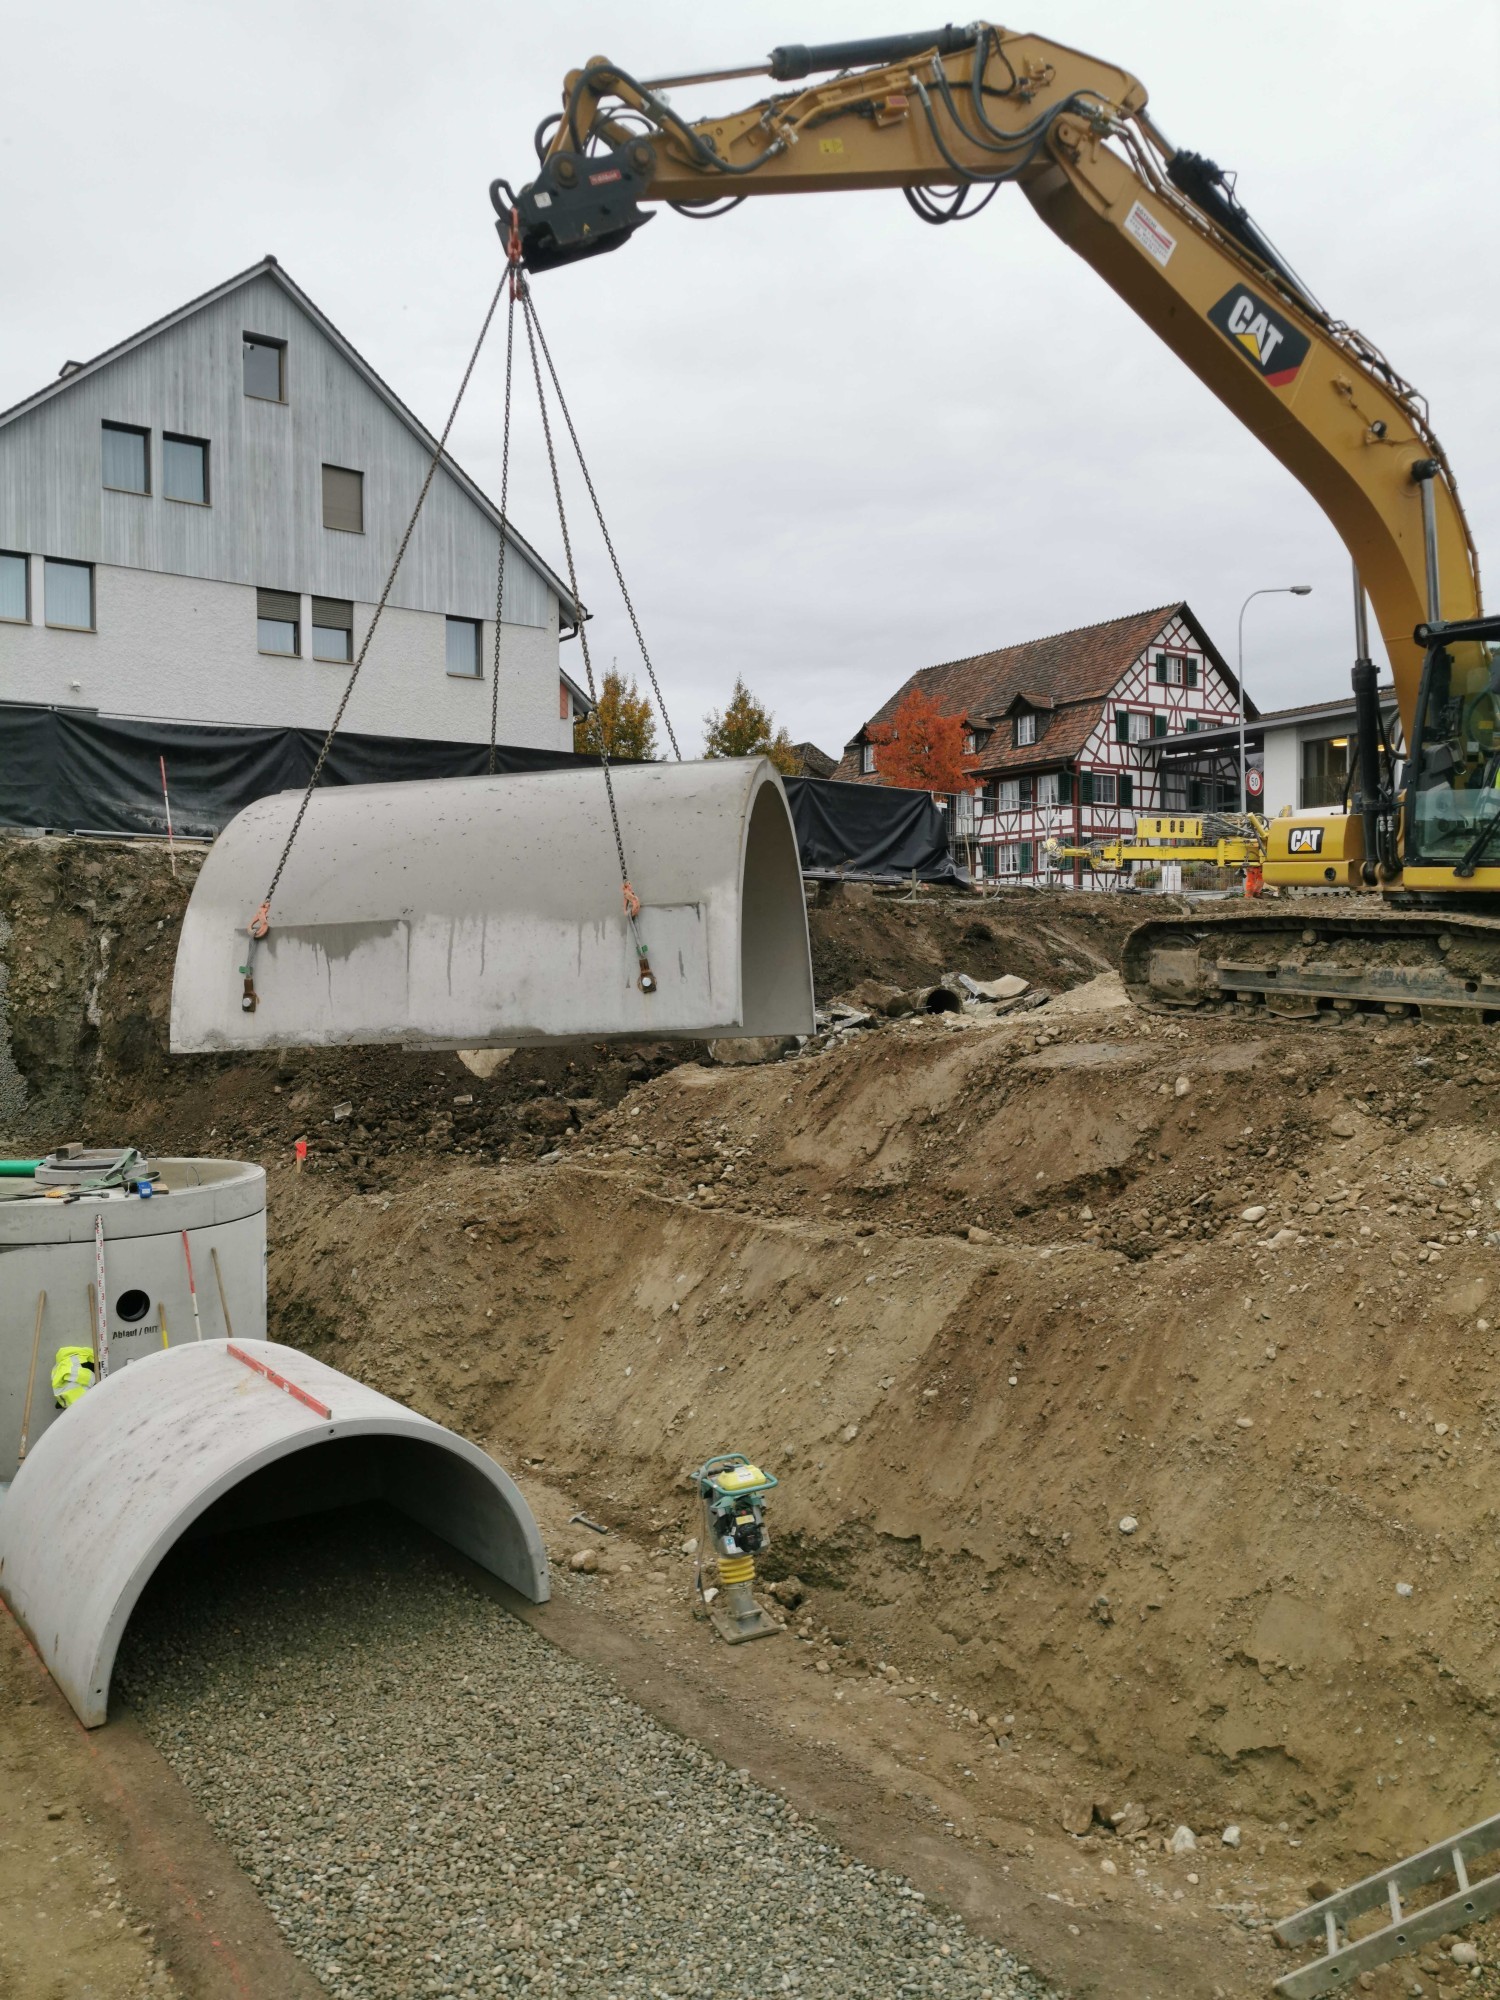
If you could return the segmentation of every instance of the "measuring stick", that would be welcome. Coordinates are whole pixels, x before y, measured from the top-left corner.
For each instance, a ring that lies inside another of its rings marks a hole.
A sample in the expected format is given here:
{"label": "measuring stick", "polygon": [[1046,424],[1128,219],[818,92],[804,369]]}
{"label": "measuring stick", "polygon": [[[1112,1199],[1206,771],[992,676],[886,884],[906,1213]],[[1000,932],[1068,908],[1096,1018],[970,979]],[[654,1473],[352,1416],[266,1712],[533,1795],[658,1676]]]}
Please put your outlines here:
{"label": "measuring stick", "polygon": [[166,818],[172,874],[175,880],[177,876],[174,839],[164,755],[159,755],[159,762]]}
{"label": "measuring stick", "polygon": [[109,1373],[109,1347],[107,1295],[104,1250],[104,1231],[102,1213],[96,1211],[94,1223],[96,1286],[90,1288],[91,1311],[96,1332],[97,1379],[104,1379]]}
{"label": "measuring stick", "polygon": [[230,1339],[234,1337],[232,1324],[216,1246],[210,1246],[210,1254],[227,1334]]}
{"label": "measuring stick", "polygon": [[185,1228],[181,1233],[186,1264],[195,1330],[195,1337],[200,1343],[202,1339],[201,1322],[197,1298],[189,1242],[188,1233]]}
{"label": "measuring stick", "polygon": [[46,1296],[45,1289],[39,1293],[36,1311],[33,1344],[17,1463],[24,1460],[28,1449],[30,1420],[35,1377]]}

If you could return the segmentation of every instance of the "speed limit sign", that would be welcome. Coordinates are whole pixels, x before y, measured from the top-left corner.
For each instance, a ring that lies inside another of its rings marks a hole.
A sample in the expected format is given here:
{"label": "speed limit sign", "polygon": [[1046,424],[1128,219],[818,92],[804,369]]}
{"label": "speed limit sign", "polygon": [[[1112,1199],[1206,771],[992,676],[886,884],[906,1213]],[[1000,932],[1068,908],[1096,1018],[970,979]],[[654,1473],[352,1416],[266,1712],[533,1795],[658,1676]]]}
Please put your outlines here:
{"label": "speed limit sign", "polygon": [[1258,799],[1262,792],[1264,783],[1262,770],[1253,768],[1247,771],[1246,778],[1246,788],[1249,795]]}

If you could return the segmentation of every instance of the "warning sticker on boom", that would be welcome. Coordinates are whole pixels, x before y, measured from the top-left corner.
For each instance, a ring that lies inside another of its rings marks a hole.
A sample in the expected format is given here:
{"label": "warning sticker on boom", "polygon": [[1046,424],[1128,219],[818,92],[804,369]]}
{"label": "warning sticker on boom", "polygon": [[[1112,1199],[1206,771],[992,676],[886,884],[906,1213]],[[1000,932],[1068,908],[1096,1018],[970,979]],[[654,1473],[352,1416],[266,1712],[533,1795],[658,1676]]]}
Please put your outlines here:
{"label": "warning sticker on boom", "polygon": [[1207,317],[1258,369],[1270,386],[1282,387],[1293,381],[1310,349],[1311,342],[1265,301],[1244,287],[1232,289],[1209,310]]}
{"label": "warning sticker on boom", "polygon": [[1127,214],[1124,224],[1126,230],[1162,267],[1168,263],[1176,247],[1177,239],[1137,200]]}

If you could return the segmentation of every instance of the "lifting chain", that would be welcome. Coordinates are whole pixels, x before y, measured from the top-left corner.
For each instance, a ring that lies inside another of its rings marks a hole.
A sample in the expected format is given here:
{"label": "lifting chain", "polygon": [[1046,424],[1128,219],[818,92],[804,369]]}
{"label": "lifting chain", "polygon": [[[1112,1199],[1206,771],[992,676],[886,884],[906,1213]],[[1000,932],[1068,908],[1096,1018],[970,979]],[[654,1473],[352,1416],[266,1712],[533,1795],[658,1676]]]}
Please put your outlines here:
{"label": "lifting chain", "polygon": [[[332,722],[324,740],[264,898],[248,926],[250,943],[245,966],[243,1010],[253,1012],[258,1004],[253,975],[254,947],[269,933],[271,903],[334,742],[436,473],[501,298],[508,291],[499,535],[488,770],[493,775],[497,757],[499,679],[506,567],[515,308],[521,305],[566,562],[590,700],[597,712],[599,703],[541,367],[543,356],[673,751],[680,761],[681,753],[622,569],[522,271],[518,219],[513,213],[507,248],[506,268],[490,302],[441,435]],[[601,736],[600,758],[621,880],[622,904],[636,954],[638,986],[645,994],[655,993],[658,986],[637,923],[642,904],[631,884],[608,750]]]}

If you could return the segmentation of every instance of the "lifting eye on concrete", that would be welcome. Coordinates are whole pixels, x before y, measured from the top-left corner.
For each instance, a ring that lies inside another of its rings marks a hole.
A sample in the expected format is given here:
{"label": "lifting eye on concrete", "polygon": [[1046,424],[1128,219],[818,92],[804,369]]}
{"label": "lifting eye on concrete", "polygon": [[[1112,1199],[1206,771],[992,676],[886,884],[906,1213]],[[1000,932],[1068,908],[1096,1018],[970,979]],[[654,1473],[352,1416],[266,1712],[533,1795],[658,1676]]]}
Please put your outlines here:
{"label": "lifting eye on concrete", "polygon": [[[784,790],[768,759],[747,759],[614,766],[615,791],[632,884],[642,906],[635,927],[655,978],[648,986],[621,899],[620,875],[601,773],[588,769],[316,790],[271,903],[268,935],[253,942],[247,927],[281,856],[302,794],[287,793],[255,802],[224,828],[200,872],[182,926],[173,988],[170,1043],[175,1052],[378,1043],[431,1048],[514,1046],[582,1038],[707,1038],[812,1033],[813,1010],[810,956],[798,850]],[[245,978],[253,976],[256,1009],[242,1010]]]}

